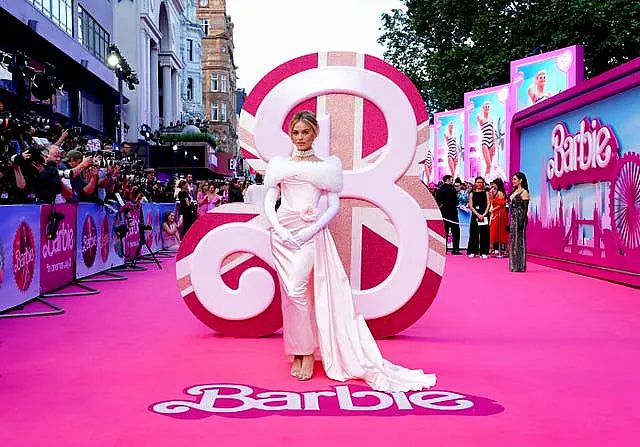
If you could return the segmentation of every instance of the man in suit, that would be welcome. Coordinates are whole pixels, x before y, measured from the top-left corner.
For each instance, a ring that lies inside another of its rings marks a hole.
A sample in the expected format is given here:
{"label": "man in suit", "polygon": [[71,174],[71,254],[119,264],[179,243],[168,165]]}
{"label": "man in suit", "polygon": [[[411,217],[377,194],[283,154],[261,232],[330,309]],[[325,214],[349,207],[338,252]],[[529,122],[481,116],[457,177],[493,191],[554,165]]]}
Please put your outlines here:
{"label": "man in suit", "polygon": [[440,208],[444,220],[445,234],[445,240],[448,240],[449,230],[451,230],[452,238],[452,254],[457,255],[461,254],[459,249],[460,235],[457,206],[458,202],[457,191],[453,184],[453,179],[451,175],[445,175],[443,178],[443,183],[437,191],[436,196],[436,200]]}
{"label": "man in suit", "polygon": [[242,187],[238,178],[233,178],[231,185],[229,187],[229,200],[228,198],[229,203],[236,202],[244,202]]}

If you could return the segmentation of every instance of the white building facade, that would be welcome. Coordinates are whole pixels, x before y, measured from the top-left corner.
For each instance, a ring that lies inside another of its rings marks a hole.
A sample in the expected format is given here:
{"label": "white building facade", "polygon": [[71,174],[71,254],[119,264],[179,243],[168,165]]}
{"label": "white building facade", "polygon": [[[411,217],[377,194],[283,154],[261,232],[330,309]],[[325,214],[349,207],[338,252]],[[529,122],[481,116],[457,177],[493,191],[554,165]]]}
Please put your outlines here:
{"label": "white building facade", "polygon": [[134,91],[126,91],[125,95],[131,100],[125,107],[125,121],[129,126],[129,132],[124,138],[128,141],[137,141],[140,127],[145,124],[155,130],[162,126],[168,126],[181,120],[183,107],[183,71],[185,67],[181,53],[181,48],[184,41],[182,26],[187,9],[186,5],[191,0],[139,0],[137,1],[121,1],[116,4],[114,26],[115,43],[132,68],[138,73],[140,84]]}
{"label": "white building facade", "polygon": [[204,116],[202,86],[203,82],[202,61],[202,39],[204,35],[202,27],[197,20],[196,15],[198,0],[184,0],[185,4],[185,11],[182,22],[182,40],[181,51],[183,64],[182,77],[182,111],[181,122],[188,123],[198,119],[203,120],[207,117]]}

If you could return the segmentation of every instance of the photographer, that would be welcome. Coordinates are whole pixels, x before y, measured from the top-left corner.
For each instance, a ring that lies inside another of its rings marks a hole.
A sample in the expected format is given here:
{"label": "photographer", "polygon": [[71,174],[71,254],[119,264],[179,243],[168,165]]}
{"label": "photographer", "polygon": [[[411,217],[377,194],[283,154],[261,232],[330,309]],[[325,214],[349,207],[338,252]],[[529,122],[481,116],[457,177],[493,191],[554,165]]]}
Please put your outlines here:
{"label": "photographer", "polygon": [[19,154],[14,155],[11,159],[13,167],[17,189],[22,192],[23,197],[26,193],[27,202],[32,202],[34,198],[36,203],[54,203],[56,196],[61,193],[61,183],[55,162],[51,161],[46,158],[47,152],[43,152],[39,147],[34,146]]}
{"label": "photographer", "polygon": [[71,150],[66,155],[64,160],[68,168],[65,172],[65,177],[69,176],[71,186],[73,195],[73,201],[96,201],[95,195],[98,179],[98,166],[95,165],[92,157],[86,157],[78,150]]}
{"label": "photographer", "polygon": [[110,197],[116,192],[116,188],[118,180],[121,174],[121,166],[118,164],[108,164],[105,170],[105,174],[104,178],[100,179],[98,186],[103,189],[104,193],[104,197],[100,197],[101,193],[99,191],[99,196],[102,200],[106,200],[106,198]]}
{"label": "photographer", "polygon": [[[65,203],[68,201],[72,201],[73,195],[70,179],[73,174],[72,170],[65,171],[65,167],[62,163],[62,157],[60,148],[56,145],[51,144],[46,146],[47,152],[46,161],[47,165],[53,166],[58,170],[58,174],[60,178],[60,186],[61,190],[59,194],[56,195],[55,200],[55,204]],[[81,172],[78,168],[77,173]]]}
{"label": "photographer", "polygon": [[145,176],[144,185],[144,194],[148,202],[162,202],[161,195],[162,195],[161,186],[162,186],[156,177],[155,169],[151,168],[144,169]]}

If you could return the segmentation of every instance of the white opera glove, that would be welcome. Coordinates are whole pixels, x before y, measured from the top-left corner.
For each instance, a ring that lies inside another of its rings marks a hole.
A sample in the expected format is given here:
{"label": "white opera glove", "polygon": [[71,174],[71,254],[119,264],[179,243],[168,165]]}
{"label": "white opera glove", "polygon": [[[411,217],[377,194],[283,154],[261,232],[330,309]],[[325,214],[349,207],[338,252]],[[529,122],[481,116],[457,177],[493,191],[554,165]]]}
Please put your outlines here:
{"label": "white opera glove", "polygon": [[339,201],[339,196],[337,192],[327,192],[328,206],[324,213],[314,222],[305,228],[296,233],[295,239],[299,245],[302,245],[314,237],[316,233],[325,228],[338,213],[340,204]]}
{"label": "white opera glove", "polygon": [[311,239],[319,230],[314,225],[310,225],[310,226],[303,229],[297,232],[294,238],[297,243],[301,246]]}
{"label": "white opera glove", "polygon": [[278,238],[285,243],[287,243],[297,248],[301,248],[301,244],[298,241],[289,230],[281,225],[273,226],[273,229]]}
{"label": "white opera glove", "polygon": [[275,205],[279,195],[279,192],[276,186],[275,186],[268,189],[265,194],[264,199],[263,207],[265,216],[271,225],[272,228],[275,228],[280,225],[276,214]]}
{"label": "white opera glove", "polygon": [[272,187],[267,190],[264,201],[264,214],[270,223],[274,233],[282,242],[287,243],[299,249],[300,245],[295,239],[291,232],[279,223],[276,212],[275,207],[279,194],[277,187]]}

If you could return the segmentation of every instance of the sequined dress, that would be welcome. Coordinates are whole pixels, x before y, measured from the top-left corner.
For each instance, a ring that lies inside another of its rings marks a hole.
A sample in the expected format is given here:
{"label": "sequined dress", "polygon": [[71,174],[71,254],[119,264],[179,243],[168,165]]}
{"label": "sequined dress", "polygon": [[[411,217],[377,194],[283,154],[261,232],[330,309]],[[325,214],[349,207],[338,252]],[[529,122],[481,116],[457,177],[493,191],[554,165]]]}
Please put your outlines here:
{"label": "sequined dress", "polygon": [[511,217],[509,239],[509,255],[510,271],[515,272],[522,272],[526,271],[526,235],[527,219],[529,200],[522,200],[522,191],[513,197],[510,208],[511,212]]}

